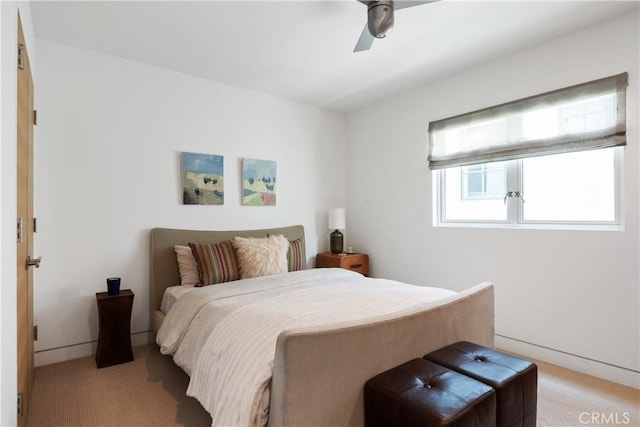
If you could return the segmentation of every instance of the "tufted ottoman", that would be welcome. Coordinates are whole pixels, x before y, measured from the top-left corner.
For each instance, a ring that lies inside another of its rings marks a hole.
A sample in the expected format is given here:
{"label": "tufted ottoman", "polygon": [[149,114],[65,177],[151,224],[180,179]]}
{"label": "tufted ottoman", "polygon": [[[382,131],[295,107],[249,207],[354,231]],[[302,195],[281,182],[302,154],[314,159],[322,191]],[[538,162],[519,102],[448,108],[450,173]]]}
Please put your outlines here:
{"label": "tufted ottoman", "polygon": [[365,414],[365,426],[370,427],[413,427],[443,426],[470,427],[495,426],[496,405],[495,392],[490,386],[423,359],[415,359],[384,372],[366,382],[364,392]]}
{"label": "tufted ottoman", "polygon": [[471,343],[462,341],[448,346],[428,354],[424,358],[476,379],[494,388],[496,392],[497,414],[496,419],[498,427],[536,427],[537,395],[537,366],[532,362],[511,356]]}

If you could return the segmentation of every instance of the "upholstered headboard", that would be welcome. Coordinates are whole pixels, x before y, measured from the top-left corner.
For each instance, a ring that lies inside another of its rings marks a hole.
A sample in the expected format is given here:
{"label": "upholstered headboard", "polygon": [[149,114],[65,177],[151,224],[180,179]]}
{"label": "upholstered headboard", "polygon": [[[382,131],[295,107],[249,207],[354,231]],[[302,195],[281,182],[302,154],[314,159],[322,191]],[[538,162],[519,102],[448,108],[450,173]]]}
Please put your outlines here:
{"label": "upholstered headboard", "polygon": [[245,237],[265,237],[269,234],[284,235],[288,240],[302,239],[303,258],[306,263],[306,256],[304,240],[304,227],[300,225],[268,229],[229,231],[214,231],[155,228],[151,230],[150,303],[150,308],[152,312],[160,309],[163,295],[166,288],[181,283],[174,248],[176,244],[185,245],[191,242],[196,243],[217,243],[232,239],[236,236]]}

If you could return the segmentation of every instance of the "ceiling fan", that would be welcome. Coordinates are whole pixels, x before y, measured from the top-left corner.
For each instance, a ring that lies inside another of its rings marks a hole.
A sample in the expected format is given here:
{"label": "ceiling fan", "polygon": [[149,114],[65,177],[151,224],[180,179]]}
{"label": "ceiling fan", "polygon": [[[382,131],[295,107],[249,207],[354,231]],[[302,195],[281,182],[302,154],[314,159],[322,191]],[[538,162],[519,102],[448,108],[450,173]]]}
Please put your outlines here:
{"label": "ceiling fan", "polygon": [[353,51],[358,52],[367,50],[371,48],[374,38],[384,38],[388,32],[392,29],[394,22],[394,10],[397,10],[420,5],[434,2],[439,0],[356,0],[368,6],[367,23],[364,27],[360,37]]}

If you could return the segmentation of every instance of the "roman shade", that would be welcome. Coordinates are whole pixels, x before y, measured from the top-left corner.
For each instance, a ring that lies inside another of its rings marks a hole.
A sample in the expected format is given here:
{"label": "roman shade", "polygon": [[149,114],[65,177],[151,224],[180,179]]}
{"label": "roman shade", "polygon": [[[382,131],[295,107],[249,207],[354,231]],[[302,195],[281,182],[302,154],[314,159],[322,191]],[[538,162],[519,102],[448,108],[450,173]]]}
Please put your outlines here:
{"label": "roman shade", "polygon": [[561,89],[429,123],[429,169],[436,169],[576,151],[626,145],[626,92],[628,73],[617,75]]}

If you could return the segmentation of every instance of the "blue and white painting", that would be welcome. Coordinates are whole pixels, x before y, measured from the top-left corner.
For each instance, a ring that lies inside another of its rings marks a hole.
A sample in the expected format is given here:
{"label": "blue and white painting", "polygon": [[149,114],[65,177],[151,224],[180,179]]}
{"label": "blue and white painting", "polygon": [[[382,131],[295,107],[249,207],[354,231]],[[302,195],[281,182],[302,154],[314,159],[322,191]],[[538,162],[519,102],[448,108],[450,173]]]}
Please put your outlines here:
{"label": "blue and white painting", "polygon": [[219,155],[206,154],[183,152],[182,157],[183,202],[186,205],[224,205],[224,157]]}
{"label": "blue and white painting", "polygon": [[242,165],[243,199],[243,205],[250,206],[276,206],[276,162],[268,160],[247,159],[243,159]]}

